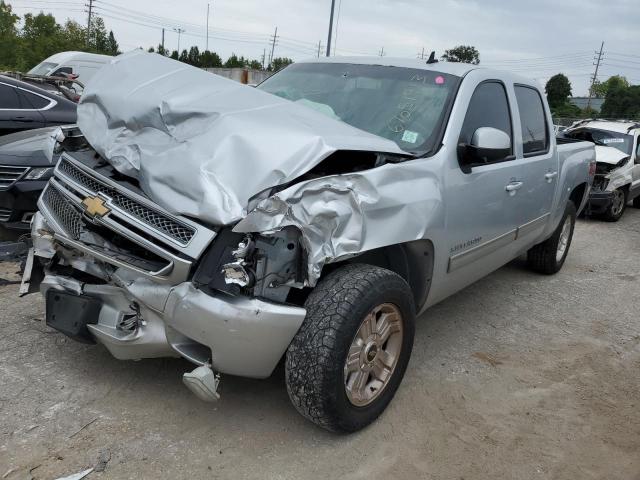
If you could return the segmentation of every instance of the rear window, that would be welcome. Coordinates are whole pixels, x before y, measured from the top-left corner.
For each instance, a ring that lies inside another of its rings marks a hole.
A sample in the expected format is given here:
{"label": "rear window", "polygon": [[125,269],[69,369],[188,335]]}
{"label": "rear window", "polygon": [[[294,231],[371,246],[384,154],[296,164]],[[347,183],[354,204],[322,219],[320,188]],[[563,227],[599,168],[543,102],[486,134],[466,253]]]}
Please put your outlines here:
{"label": "rear window", "polygon": [[28,72],[29,74],[38,75],[46,75],[52,68],[56,67],[57,63],[49,62],[42,62],[33,68]]}
{"label": "rear window", "polygon": [[52,102],[49,99],[26,91],[22,91],[20,92],[26,99],[29,105],[24,108],[29,108],[40,109],[44,108]]}
{"label": "rear window", "polygon": [[16,89],[10,86],[4,84],[0,84],[0,109],[19,109],[24,108],[21,104],[18,94]]}
{"label": "rear window", "polygon": [[523,143],[523,151],[524,155],[532,155],[538,153],[544,153],[548,150],[549,140],[545,114],[542,99],[538,91],[534,88],[523,86],[515,86],[516,98],[520,117]]}

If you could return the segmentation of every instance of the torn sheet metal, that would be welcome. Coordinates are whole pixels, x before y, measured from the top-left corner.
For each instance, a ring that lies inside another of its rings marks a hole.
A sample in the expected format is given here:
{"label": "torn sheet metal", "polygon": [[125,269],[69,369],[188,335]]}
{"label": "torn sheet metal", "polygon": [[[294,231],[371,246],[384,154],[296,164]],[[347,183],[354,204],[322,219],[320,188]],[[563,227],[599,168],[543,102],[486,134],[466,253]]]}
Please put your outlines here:
{"label": "torn sheet metal", "polygon": [[229,224],[245,216],[249,199],[264,190],[294,180],[337,150],[360,150],[406,155],[394,142],[368,133],[326,116],[304,105],[295,103],[156,54],[135,51],[117,57],[87,84],[78,107],[78,125],[89,143],[120,172],[138,179],[142,188],[151,199],[173,213],[185,215],[214,225]]}
{"label": "torn sheet metal", "polygon": [[261,201],[254,210],[235,226],[234,232],[267,232],[279,230],[287,226],[294,226],[300,230],[307,253],[308,285],[313,287],[320,277],[323,265],[366,251],[386,246],[425,238],[427,230],[443,222],[441,190],[438,186],[438,173],[432,170],[430,159],[419,159],[398,164],[391,164],[357,173],[315,179],[297,184]]}
{"label": "torn sheet metal", "polygon": [[613,147],[607,146],[597,145],[595,146],[596,156],[596,161],[613,165],[615,165],[622,160],[629,157],[629,154],[626,153]]}

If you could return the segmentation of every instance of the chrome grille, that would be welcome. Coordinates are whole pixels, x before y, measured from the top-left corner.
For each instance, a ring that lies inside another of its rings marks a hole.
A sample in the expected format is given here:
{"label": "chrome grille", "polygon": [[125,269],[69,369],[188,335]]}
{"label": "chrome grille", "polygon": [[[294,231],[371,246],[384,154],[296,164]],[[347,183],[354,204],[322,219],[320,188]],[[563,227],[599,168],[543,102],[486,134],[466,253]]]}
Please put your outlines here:
{"label": "chrome grille", "polygon": [[4,190],[9,188],[27,172],[28,167],[20,167],[14,166],[0,165],[0,190]]}
{"label": "chrome grille", "polygon": [[8,209],[0,208],[0,221],[2,222],[6,222],[10,219],[12,212],[12,210]]}
{"label": "chrome grille", "polygon": [[101,193],[106,195],[111,198],[113,204],[130,215],[168,236],[181,244],[187,244],[193,237],[196,231],[191,227],[184,225],[162,213],[158,212],[123,194],[114,188],[96,180],[63,158],[58,168],[63,174],[84,187],[96,193]]}
{"label": "chrome grille", "polygon": [[77,241],[83,229],[82,215],[56,188],[49,184],[43,193],[42,200],[49,211],[55,216],[55,220],[61,225],[69,236]]}

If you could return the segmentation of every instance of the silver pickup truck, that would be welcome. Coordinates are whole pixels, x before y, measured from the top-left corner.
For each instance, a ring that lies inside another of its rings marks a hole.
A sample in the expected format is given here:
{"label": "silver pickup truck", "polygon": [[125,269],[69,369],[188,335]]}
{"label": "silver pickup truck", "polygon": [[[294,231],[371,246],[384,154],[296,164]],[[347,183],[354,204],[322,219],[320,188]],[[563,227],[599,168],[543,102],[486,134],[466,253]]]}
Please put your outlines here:
{"label": "silver pickup truck", "polygon": [[356,431],[373,421],[388,405],[401,382],[411,355],[416,315],[524,253],[532,269],[548,275],[559,271],[568,255],[576,216],[587,200],[595,169],[594,144],[569,140],[557,146],[549,110],[539,85],[523,77],[470,65],[383,58],[332,58],[293,64],[253,89],[157,55],[135,52],[118,57],[88,84],[77,111],[85,144],[58,152],[56,171],[39,200],[39,212],[32,221],[33,250],[24,275],[22,292],[39,289],[46,297],[46,321],[50,326],[79,341],[101,343],[119,360],[181,355],[197,367],[184,375],[185,384],[204,400],[217,400],[220,373],[265,379],[283,360],[289,397],[298,411],[316,424],[334,431]]}

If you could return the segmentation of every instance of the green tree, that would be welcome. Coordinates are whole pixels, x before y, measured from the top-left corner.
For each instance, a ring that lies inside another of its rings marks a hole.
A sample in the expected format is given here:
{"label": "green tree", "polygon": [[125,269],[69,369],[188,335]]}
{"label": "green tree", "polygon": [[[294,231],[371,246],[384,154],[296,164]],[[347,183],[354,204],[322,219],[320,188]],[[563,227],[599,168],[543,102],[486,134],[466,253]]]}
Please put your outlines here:
{"label": "green tree", "polygon": [[605,98],[608,91],[615,88],[622,87],[629,87],[629,81],[624,77],[619,75],[615,75],[603,82],[596,81],[593,86],[591,91],[592,95],[598,98]]}
{"label": "green tree", "polygon": [[285,57],[277,57],[272,60],[271,64],[268,69],[270,71],[276,72],[280,70],[290,64],[294,63],[292,59]]}
{"label": "green tree", "polygon": [[0,0],[0,68],[5,69],[13,69],[16,65],[18,56],[17,53],[19,42],[17,24],[19,20],[19,16],[14,14],[11,6]]}
{"label": "green tree", "polygon": [[155,50],[153,46],[152,46],[148,48],[147,52],[150,53],[155,53]]}
{"label": "green tree", "polygon": [[106,54],[115,56],[116,55],[120,54],[118,42],[117,42],[113,33],[110,29],[109,34],[107,39],[106,48]]}
{"label": "green tree", "polygon": [[610,118],[631,119],[640,119],[640,85],[628,86],[619,85],[608,90],[601,111],[602,116]]}
{"label": "green tree", "polygon": [[569,79],[564,74],[560,73],[555,75],[549,79],[545,87],[545,91],[547,96],[548,102],[552,110],[563,106],[568,103],[568,99],[571,95],[571,85]]}
{"label": "green tree", "polygon": [[226,68],[242,68],[246,66],[245,63],[243,56],[239,58],[234,52],[227,60],[224,64],[225,69]]}
{"label": "green tree", "polygon": [[177,50],[173,50],[170,56],[170,58],[174,59],[175,60],[179,60],[179,54]]}
{"label": "green tree", "polygon": [[185,48],[180,54],[178,60],[184,63],[188,63],[188,52]]}
{"label": "green tree", "polygon": [[159,44],[156,50],[157,53],[164,56],[168,56],[170,52],[161,45],[163,44]]}
{"label": "green tree", "polygon": [[441,58],[445,61],[452,62],[457,62],[468,63],[476,65],[480,63],[480,56],[478,50],[472,46],[460,45],[450,49],[446,50],[444,54]]}
{"label": "green tree", "polygon": [[92,16],[89,39],[90,49],[96,53],[107,54],[109,50],[108,37],[104,21],[100,16]]}
{"label": "green tree", "polygon": [[24,15],[24,25],[20,37],[19,57],[16,63],[17,68],[24,71],[28,70],[46,58],[53,54],[64,50],[66,46],[62,32],[62,27],[56,23],[55,18],[50,14],[39,13],[38,15],[28,14]]}
{"label": "green tree", "polygon": [[200,62],[202,68],[213,68],[222,67],[223,63],[221,58],[216,52],[212,52],[206,49],[201,55]]}
{"label": "green tree", "polygon": [[256,60],[251,60],[248,67],[254,70],[261,70],[262,68],[262,64],[260,61]]}
{"label": "green tree", "polygon": [[187,63],[193,66],[197,67],[201,67],[201,56],[199,50],[197,46],[192,46],[188,52]]}

